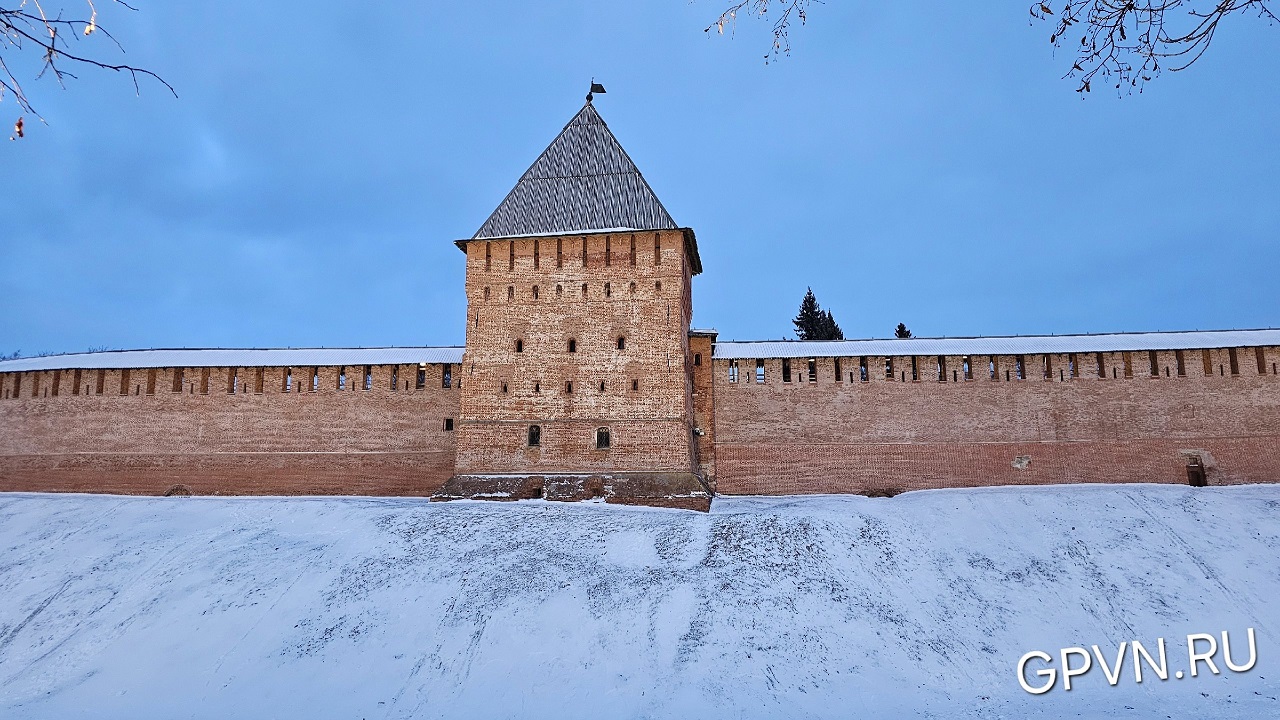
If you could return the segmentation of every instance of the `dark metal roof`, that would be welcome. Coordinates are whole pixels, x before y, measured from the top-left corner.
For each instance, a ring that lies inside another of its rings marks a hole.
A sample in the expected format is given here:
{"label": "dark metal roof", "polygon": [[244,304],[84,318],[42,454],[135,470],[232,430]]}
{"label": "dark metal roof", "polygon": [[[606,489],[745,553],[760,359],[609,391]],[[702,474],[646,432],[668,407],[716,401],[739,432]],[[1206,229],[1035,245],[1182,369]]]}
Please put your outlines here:
{"label": "dark metal roof", "polygon": [[658,230],[679,229],[676,224],[593,106],[589,101],[569,122],[533,164],[471,239],[479,239],[632,230]]}
{"label": "dark metal roof", "polygon": [[0,361],[0,372],[11,372],[71,369],[177,367],[255,367],[369,365],[440,363],[458,364],[462,362],[463,347],[385,347],[381,348],[198,349],[164,349],[111,351],[65,354]]}

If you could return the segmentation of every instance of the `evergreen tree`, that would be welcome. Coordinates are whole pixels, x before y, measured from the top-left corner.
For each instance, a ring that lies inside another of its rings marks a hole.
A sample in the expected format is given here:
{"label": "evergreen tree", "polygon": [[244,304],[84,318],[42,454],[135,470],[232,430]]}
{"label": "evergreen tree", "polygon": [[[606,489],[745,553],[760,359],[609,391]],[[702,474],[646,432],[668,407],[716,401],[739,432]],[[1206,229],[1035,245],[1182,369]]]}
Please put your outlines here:
{"label": "evergreen tree", "polygon": [[844,340],[843,333],[836,322],[831,311],[822,311],[810,287],[804,296],[797,317],[793,320],[799,340],[822,341],[820,340]]}
{"label": "evergreen tree", "polygon": [[904,323],[899,323],[895,331],[895,337],[899,339],[911,338],[913,333],[906,327]]}

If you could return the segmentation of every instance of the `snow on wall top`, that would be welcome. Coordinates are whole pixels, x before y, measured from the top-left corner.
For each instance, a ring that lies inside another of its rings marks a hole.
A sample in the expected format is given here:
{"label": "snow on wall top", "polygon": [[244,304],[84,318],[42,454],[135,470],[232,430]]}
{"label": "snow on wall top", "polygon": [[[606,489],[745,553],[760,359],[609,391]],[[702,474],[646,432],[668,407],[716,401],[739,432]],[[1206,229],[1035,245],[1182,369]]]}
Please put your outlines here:
{"label": "snow on wall top", "polygon": [[162,367],[251,367],[371,365],[434,363],[458,364],[462,362],[463,347],[388,347],[380,348],[216,349],[165,349],[110,351],[56,355],[0,361],[0,372],[13,372],[64,369],[108,369]]}
{"label": "snow on wall top", "polygon": [[1194,349],[1266,346],[1280,346],[1280,329],[1202,331],[1030,336],[947,338],[869,339],[824,342],[810,341],[719,342],[714,345],[713,356],[718,359],[936,355],[1008,355]]}
{"label": "snow on wall top", "polygon": [[520,179],[517,184],[475,234],[473,239],[534,236],[608,229],[660,230],[677,229],[676,224],[593,106],[589,101],[569,122]]}

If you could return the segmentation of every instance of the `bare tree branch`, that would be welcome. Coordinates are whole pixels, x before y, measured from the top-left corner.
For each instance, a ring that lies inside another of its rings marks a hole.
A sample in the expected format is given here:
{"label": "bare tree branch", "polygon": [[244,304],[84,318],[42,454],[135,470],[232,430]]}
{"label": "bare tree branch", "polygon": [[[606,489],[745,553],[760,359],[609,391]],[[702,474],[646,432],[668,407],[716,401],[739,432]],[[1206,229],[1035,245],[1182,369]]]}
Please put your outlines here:
{"label": "bare tree branch", "polygon": [[714,28],[719,34],[723,34],[727,25],[730,30],[730,35],[734,34],[739,16],[767,19],[770,8],[782,8],[771,17],[776,18],[772,30],[773,39],[770,52],[764,55],[766,63],[780,55],[789,55],[791,49],[789,37],[792,22],[798,19],[802,26],[807,22],[807,11],[811,4],[821,2],[821,0],[741,0],[722,12],[715,22],[705,28],[703,32],[709,32]]}
{"label": "bare tree branch", "polygon": [[[65,78],[76,79],[76,75],[65,68],[81,65],[130,74],[136,93],[140,93],[139,76],[147,76],[160,83],[177,98],[177,93],[169,83],[152,71],[129,64],[110,62],[70,51],[67,35],[77,41],[95,34],[101,34],[111,41],[123,55],[124,49],[112,35],[98,24],[98,11],[93,0],[84,0],[88,18],[64,19],[62,9],[51,15],[44,6],[47,0],[0,0],[0,51],[0,103],[10,94],[22,112],[32,114],[43,123],[44,119],[36,110],[24,88],[18,72],[9,60],[38,56],[39,68],[32,79],[39,80],[49,73],[65,88]],[[10,139],[22,136],[23,119],[19,118],[15,125],[15,133]],[[122,0],[109,1],[133,12],[137,9]]]}

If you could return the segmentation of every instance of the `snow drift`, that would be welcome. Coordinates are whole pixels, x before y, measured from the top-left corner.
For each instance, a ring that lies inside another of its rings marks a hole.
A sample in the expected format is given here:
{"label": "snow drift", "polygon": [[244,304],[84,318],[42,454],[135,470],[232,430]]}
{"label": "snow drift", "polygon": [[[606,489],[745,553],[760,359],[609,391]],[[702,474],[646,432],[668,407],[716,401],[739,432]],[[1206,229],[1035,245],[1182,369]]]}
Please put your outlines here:
{"label": "snow drift", "polygon": [[[710,513],[544,502],[434,504],[415,499],[255,498],[136,498],[72,495],[0,494],[0,716],[17,718],[442,717],[602,718],[1167,717],[1259,718],[1280,716],[1280,486],[1205,488],[1127,485],[927,491],[892,497],[718,498]],[[1257,630],[1258,664],[1248,672],[1134,683],[1130,667],[1113,688],[1098,669],[1038,697],[1020,689],[1013,668],[1023,652],[1098,644],[1113,655],[1122,641],[1168,639],[1170,668],[1186,669],[1185,635],[1230,631],[1238,658],[1249,626]]]}

